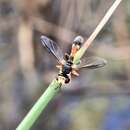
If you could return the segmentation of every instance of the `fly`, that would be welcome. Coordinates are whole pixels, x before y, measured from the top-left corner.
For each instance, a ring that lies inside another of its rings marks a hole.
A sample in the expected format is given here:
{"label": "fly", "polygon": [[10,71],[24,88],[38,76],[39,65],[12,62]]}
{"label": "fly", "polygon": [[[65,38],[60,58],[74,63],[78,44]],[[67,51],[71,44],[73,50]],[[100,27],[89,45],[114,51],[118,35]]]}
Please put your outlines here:
{"label": "fly", "polygon": [[81,36],[77,36],[73,41],[70,54],[65,53],[65,55],[64,56],[61,50],[57,44],[53,41],[47,37],[43,35],[41,37],[41,41],[44,46],[48,51],[50,53],[56,58],[59,64],[55,66],[59,69],[58,77],[57,75],[56,81],[57,79],[60,84],[69,83],[71,78],[71,74],[72,75],[78,76],[79,75],[78,70],[82,69],[83,68],[90,69],[94,69],[102,67],[105,65],[106,65],[107,61],[105,59],[98,57],[92,57],[88,58],[86,57],[77,64],[73,64],[73,60],[75,55],[77,52],[81,47],[84,41],[83,37]]}

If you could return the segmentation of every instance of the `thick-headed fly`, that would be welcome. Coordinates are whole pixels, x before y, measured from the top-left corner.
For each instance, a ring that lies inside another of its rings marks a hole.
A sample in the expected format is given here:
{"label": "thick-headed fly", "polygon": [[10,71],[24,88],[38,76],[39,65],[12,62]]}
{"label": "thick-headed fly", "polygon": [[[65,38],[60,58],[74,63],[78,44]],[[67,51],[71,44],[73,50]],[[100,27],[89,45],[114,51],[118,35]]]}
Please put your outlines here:
{"label": "thick-headed fly", "polygon": [[80,61],[81,62],[77,64],[73,64],[73,60],[75,55],[80,48],[84,41],[83,37],[79,36],[76,37],[73,41],[70,54],[65,53],[65,55],[64,56],[62,52],[61,51],[61,50],[57,44],[53,41],[47,37],[45,36],[41,36],[41,41],[44,46],[48,51],[50,53],[55,56],[59,64],[56,66],[59,70],[59,71],[58,75],[56,79],[57,79],[59,83],[63,84],[65,83],[69,83],[70,79],[71,79],[71,75],[75,75],[77,76],[79,75],[77,71],[80,69],[85,68],[90,69],[94,69],[102,67],[105,65],[106,65],[107,61],[105,59],[97,57],[93,57],[87,58],[87,57]]}

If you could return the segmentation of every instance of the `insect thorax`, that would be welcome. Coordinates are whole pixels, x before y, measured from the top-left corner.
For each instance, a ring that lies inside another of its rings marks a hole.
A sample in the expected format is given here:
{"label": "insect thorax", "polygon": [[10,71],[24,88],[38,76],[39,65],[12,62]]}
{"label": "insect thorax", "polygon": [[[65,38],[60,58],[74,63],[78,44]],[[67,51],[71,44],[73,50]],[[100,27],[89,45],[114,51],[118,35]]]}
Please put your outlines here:
{"label": "insect thorax", "polygon": [[62,71],[62,73],[65,74],[65,75],[70,73],[72,69],[71,65],[67,63],[63,66]]}

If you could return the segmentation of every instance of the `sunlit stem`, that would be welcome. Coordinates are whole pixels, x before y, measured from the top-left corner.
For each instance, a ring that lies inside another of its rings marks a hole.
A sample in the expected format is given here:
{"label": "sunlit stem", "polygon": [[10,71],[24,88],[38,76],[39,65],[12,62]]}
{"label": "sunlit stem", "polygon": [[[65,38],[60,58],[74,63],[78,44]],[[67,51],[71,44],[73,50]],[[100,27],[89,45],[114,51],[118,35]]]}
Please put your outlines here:
{"label": "sunlit stem", "polygon": [[87,49],[94,40],[99,33],[102,29],[104,26],[108,21],[118,6],[122,0],[115,0],[115,1],[108,11],[98,25],[94,31],[86,41],[79,51],[77,53],[75,57],[73,63],[74,61],[74,64],[78,63],[80,59],[84,54]]}
{"label": "sunlit stem", "polygon": [[25,117],[16,129],[17,130],[29,130],[34,123],[37,119],[41,113],[47,105],[56,94],[59,90],[61,86],[57,80],[53,80],[52,83],[51,83],[43,94],[34,105],[32,108]]}

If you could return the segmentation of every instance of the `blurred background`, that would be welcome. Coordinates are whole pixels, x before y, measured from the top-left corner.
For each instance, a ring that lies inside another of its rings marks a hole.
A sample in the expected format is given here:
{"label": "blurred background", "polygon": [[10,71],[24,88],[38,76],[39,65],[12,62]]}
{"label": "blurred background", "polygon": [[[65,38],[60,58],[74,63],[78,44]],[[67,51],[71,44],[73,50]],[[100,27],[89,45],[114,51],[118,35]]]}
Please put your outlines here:
{"label": "blurred background", "polygon": [[[49,54],[42,46],[39,39],[42,34],[47,36],[56,41],[63,51],[63,53],[67,52],[72,43],[73,39],[78,35],[82,35],[86,39],[88,38],[114,1],[115,0],[45,0],[0,0],[0,130],[8,130],[15,129],[33,105],[45,90],[50,82],[57,76],[58,71],[55,66],[57,63],[55,58]],[[130,71],[130,0],[124,0],[120,5],[112,17],[86,52],[85,56],[99,56],[105,58],[109,63],[103,68],[95,70],[85,70],[80,72],[80,76],[73,78],[70,84],[63,86],[61,90],[49,104],[46,109],[41,115],[31,129],[32,130],[44,129],[47,130],[130,130]]]}

